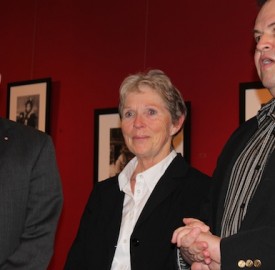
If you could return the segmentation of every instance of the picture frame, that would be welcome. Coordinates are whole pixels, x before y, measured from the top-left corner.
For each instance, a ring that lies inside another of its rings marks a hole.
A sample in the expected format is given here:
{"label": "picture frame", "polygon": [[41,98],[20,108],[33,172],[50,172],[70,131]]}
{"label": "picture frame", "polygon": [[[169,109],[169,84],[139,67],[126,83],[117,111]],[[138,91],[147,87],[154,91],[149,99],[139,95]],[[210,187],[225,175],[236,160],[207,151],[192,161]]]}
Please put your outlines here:
{"label": "picture frame", "polygon": [[[120,120],[117,108],[108,108],[104,109],[94,109],[94,132],[95,130],[94,139],[94,181],[97,182],[106,179],[119,173],[127,163],[134,155],[129,151],[125,145],[120,126]],[[187,107],[188,113],[183,130],[174,138],[173,143],[175,150],[183,155],[188,162],[190,162],[190,139],[191,117],[191,102],[185,102]]]}
{"label": "picture frame", "polygon": [[50,98],[51,82],[51,78],[40,78],[42,79],[26,80],[27,81],[12,82],[8,83],[7,114],[7,118],[9,119],[37,129],[43,132],[49,133],[49,117],[50,103],[49,105]]}
{"label": "picture frame", "polygon": [[239,103],[240,110],[239,108],[240,114],[239,123],[241,124],[251,118],[255,116],[262,106],[268,102],[272,97],[268,89],[263,86],[262,82],[258,81],[259,82],[248,82],[240,83],[239,88],[240,92]]}

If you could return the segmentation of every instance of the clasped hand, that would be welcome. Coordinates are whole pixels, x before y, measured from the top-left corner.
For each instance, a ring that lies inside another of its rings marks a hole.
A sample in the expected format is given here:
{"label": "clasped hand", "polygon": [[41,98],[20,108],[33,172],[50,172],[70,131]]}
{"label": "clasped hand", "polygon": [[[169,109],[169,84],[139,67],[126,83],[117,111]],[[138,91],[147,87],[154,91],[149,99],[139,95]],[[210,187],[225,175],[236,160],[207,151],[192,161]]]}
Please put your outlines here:
{"label": "clasped hand", "polygon": [[200,220],[191,218],[184,218],[183,221],[185,226],[180,227],[174,231],[172,238],[172,243],[176,244],[180,249],[183,259],[191,265],[191,270],[220,270],[220,238],[216,236],[211,233],[208,226]]}

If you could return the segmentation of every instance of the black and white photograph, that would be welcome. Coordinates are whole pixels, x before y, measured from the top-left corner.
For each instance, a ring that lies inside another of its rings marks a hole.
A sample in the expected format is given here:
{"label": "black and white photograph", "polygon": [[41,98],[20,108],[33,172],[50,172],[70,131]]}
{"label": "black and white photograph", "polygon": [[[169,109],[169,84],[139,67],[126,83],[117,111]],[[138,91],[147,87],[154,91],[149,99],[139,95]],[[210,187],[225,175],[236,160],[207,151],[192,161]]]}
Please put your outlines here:
{"label": "black and white photograph", "polygon": [[16,122],[29,126],[36,128],[38,128],[39,114],[39,95],[33,95],[29,96],[21,96],[17,98],[17,105]]}
{"label": "black and white photograph", "polygon": [[9,119],[17,122],[37,129],[45,132],[49,133],[49,96],[51,84],[51,78],[46,78],[44,79],[30,80],[26,81],[14,82],[8,84],[8,94],[7,115]]}

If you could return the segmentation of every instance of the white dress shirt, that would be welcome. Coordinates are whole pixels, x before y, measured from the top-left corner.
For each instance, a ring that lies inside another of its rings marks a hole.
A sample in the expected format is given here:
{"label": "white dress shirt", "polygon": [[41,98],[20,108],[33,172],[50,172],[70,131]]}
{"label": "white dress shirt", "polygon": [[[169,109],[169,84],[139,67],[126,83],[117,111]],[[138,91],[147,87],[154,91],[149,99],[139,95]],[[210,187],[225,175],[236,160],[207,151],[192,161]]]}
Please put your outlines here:
{"label": "white dress shirt", "polygon": [[119,175],[118,178],[120,190],[125,193],[120,231],[119,237],[115,253],[112,264],[111,270],[131,270],[130,253],[130,238],[133,231],[135,225],[146,203],[152,192],[159,180],[166,170],[172,161],[177,155],[173,149],[169,155],[157,164],[145,171],[136,175],[136,181],[134,195],[131,190],[130,180],[133,173],[137,165],[137,159],[136,157],[131,160]]}

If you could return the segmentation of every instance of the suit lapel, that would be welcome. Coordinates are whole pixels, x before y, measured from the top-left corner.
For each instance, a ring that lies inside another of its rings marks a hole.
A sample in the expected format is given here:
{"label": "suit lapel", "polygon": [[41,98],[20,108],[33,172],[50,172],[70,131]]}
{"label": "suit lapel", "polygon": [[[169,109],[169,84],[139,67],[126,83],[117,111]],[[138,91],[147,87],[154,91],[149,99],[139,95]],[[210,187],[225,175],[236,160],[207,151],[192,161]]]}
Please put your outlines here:
{"label": "suit lapel", "polygon": [[[105,250],[107,259],[106,263],[110,269],[113,258],[115,250],[116,242],[117,244],[121,223],[123,204],[125,194],[119,190],[118,179],[117,176],[112,179],[106,180],[99,183],[101,189],[102,189],[100,193],[103,197],[99,199],[103,205],[100,209],[101,213],[101,219],[102,227],[104,226],[103,230],[105,235],[105,239],[108,239]],[[92,230],[92,226],[90,229]]]}
{"label": "suit lapel", "polygon": [[[102,212],[102,216],[104,216],[105,220],[105,222],[109,223],[110,222],[114,222],[120,226],[120,224],[122,213],[121,209],[123,208],[123,203],[125,194],[124,193],[120,191],[118,183],[118,178],[116,175],[116,177],[110,180],[106,180],[110,182],[108,184],[106,181],[106,187],[104,189],[102,200],[104,207],[103,211]],[[105,184],[105,183],[99,183],[101,184]]]}
{"label": "suit lapel", "polygon": [[178,185],[182,183],[182,179],[186,173],[188,167],[183,158],[179,154],[172,162],[167,169],[163,176],[162,176],[152,192],[142,211],[138,220],[135,227],[138,227],[141,223],[145,221],[159,204],[169,196],[171,192],[173,192],[178,186]]}
{"label": "suit lapel", "polygon": [[217,234],[220,234],[221,221],[223,216],[224,208],[224,201],[227,193],[228,187],[230,180],[232,169],[236,160],[255,131],[257,127],[257,122],[256,118],[252,118],[241,126],[231,137],[223,150],[222,154],[219,158],[218,167],[214,174],[214,185],[215,185],[213,193],[214,198],[214,203],[213,207],[217,217],[213,217],[216,223]]}

